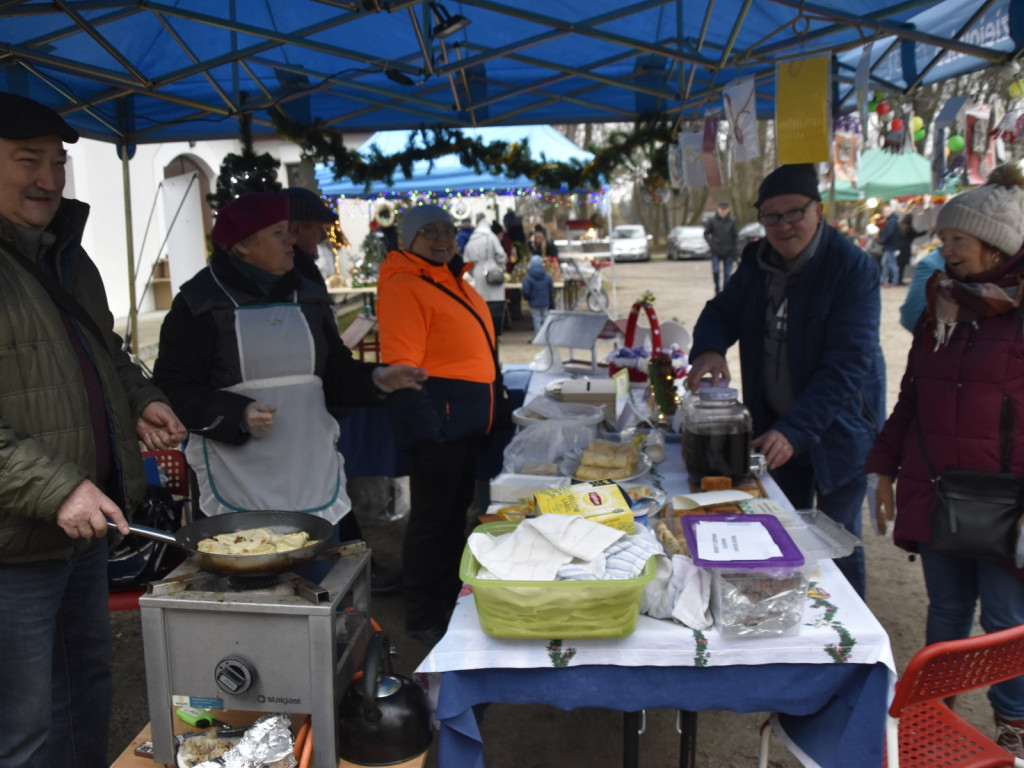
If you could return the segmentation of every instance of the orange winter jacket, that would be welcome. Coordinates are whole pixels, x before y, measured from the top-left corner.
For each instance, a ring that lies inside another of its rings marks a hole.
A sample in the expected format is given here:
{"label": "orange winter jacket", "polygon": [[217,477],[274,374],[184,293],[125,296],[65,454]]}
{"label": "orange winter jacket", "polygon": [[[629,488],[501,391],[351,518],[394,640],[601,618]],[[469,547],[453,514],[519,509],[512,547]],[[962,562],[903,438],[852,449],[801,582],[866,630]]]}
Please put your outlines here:
{"label": "orange winter jacket", "polygon": [[[391,251],[382,265],[379,273],[377,307],[382,361],[389,364],[406,364],[424,368],[429,376],[421,391],[403,390],[389,397],[399,446],[407,447],[424,442],[444,441],[487,432],[492,424],[495,396],[496,363],[492,352],[495,336],[488,306],[474,288],[462,279],[463,267],[457,276],[449,266],[433,264],[407,251]],[[468,308],[440,289],[439,284],[462,299]]]}

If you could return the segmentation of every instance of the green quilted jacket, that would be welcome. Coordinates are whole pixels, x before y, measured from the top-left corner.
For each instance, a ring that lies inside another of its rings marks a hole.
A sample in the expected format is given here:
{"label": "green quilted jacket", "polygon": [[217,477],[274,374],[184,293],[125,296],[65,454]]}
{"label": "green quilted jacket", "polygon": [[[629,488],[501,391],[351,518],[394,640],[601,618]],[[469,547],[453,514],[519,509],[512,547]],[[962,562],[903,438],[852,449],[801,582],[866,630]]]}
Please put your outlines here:
{"label": "green quilted jacket", "polygon": [[[14,250],[41,265],[46,260],[61,272],[61,280],[102,330],[114,328],[100,274],[79,243],[88,214],[88,205],[65,199],[47,232],[26,228],[0,217],[0,563],[68,558],[85,541],[68,538],[55,522],[57,510],[72,490],[84,479],[95,480],[95,447],[81,368],[58,311],[42,285],[14,259]],[[127,511],[132,511],[144,495],[145,479],[135,424],[144,407],[154,400],[167,401],[121,350],[121,339],[111,330],[98,340],[83,328],[94,354],[113,431],[118,477]]]}

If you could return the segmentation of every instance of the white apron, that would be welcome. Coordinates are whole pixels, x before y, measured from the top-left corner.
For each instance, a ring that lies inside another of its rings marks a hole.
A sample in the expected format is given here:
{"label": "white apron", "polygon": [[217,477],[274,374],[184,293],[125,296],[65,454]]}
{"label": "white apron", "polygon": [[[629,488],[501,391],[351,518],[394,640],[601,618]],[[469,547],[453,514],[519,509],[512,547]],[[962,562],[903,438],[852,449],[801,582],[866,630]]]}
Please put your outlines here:
{"label": "white apron", "polygon": [[326,408],[322,380],[314,374],[315,350],[309,327],[298,303],[240,306],[235,302],[235,326],[242,382],[225,389],[277,407],[272,427],[264,437],[252,437],[242,446],[234,446],[193,434],[185,451],[189,463],[196,471],[199,488],[199,506],[206,516],[239,511],[270,510],[297,511],[314,514],[336,524],[352,507],[345,488],[344,459],[337,451],[339,425]]}

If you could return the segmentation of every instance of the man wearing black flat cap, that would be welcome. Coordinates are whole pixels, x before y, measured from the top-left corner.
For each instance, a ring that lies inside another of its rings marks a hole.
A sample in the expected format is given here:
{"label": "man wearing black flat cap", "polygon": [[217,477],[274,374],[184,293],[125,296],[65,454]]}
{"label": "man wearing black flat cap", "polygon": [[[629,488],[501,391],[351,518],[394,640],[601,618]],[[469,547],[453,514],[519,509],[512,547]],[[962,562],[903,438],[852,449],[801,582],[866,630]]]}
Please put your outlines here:
{"label": "man wearing black flat cap", "polygon": [[318,246],[327,239],[330,227],[337,223],[337,217],[320,196],[311,190],[299,187],[291,187],[282,191],[289,199],[289,229],[297,241],[293,247],[295,258],[295,269],[304,276],[326,287],[326,282],[317,264],[318,254]]}
{"label": "man wearing black flat cap", "polygon": [[[738,340],[744,401],[754,420],[754,448],[764,454],[773,476],[796,509],[817,507],[860,537],[862,505],[866,493],[865,458],[884,419],[885,368],[879,341],[880,304],[878,271],[870,257],[824,222],[816,172],[812,164],[780,166],[762,181],[756,206],[767,237],[745,247],[738,270],[703,311],[695,327],[688,383],[692,389],[705,374],[716,384],[724,384],[731,378],[724,354]],[[865,590],[863,549],[858,548],[853,555],[835,562],[861,596]]]}
{"label": "man wearing black flat cap", "polygon": [[108,521],[127,534],[125,515],[140,503],[146,486],[139,441],[151,450],[174,448],[187,434],[164,397],[129,359],[115,333],[100,274],[80,244],[89,206],[63,197],[67,154],[63,144],[76,142],[79,134],[54,111],[20,95],[0,92],[0,323],[0,617],[0,714],[0,764],[6,768],[37,766],[106,767],[110,702],[112,639],[108,609],[106,532]]}

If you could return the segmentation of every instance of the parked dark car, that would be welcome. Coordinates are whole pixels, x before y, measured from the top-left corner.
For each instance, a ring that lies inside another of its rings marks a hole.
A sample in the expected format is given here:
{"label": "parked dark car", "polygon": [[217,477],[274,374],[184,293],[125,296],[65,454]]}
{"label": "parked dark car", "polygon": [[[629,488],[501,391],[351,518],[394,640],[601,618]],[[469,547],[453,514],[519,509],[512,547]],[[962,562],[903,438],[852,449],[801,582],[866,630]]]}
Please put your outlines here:
{"label": "parked dark car", "polygon": [[704,226],[678,226],[671,229],[667,236],[666,245],[667,259],[676,260],[700,258],[706,258],[710,256],[710,248],[704,237]]}

